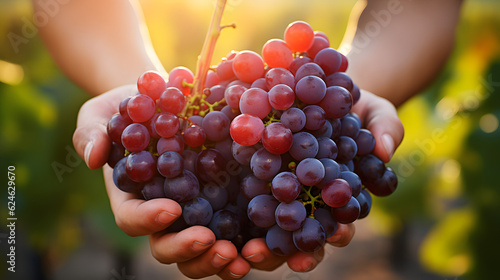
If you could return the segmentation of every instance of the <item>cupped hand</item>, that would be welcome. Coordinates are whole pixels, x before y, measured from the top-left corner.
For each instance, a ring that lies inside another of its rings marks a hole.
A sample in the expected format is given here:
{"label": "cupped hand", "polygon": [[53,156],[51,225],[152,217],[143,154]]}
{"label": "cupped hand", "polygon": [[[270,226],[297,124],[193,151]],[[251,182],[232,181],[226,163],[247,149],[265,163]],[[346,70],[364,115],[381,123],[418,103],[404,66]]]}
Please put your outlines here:
{"label": "cupped hand", "polygon": [[201,278],[216,274],[225,279],[235,279],[243,277],[250,271],[250,264],[239,255],[236,248],[230,241],[216,240],[214,233],[208,228],[200,226],[194,226],[177,233],[166,233],[165,231],[182,213],[181,206],[173,200],[164,198],[146,201],[131,194],[119,190],[114,184],[112,177],[112,169],[106,163],[111,147],[111,143],[106,130],[107,124],[112,115],[118,112],[119,103],[125,98],[137,94],[136,85],[126,85],[109,91],[91,99],[82,106],[78,114],[77,127],[73,136],[73,144],[78,154],[82,157],[89,168],[96,169],[103,167],[106,188],[116,223],[125,233],[131,236],[149,235],[152,255],[160,262],[166,264],[177,263],[179,270],[188,277],[195,278]]}

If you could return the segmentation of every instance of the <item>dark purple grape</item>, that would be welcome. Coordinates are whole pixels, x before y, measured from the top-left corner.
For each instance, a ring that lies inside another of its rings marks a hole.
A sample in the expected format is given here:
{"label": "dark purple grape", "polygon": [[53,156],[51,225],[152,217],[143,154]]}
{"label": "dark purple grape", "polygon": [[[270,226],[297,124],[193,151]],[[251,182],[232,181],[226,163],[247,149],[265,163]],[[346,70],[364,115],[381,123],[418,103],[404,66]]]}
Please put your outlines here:
{"label": "dark purple grape", "polygon": [[353,102],[353,104],[355,104],[359,101],[361,93],[359,88],[355,83],[353,86],[353,90],[350,92],[352,96]]}
{"label": "dark purple grape", "polygon": [[292,146],[289,151],[290,154],[295,160],[300,161],[306,158],[313,158],[317,155],[319,148],[318,142],[316,138],[311,134],[307,132],[298,132],[293,135],[293,141]]}
{"label": "dark purple grape", "polygon": [[340,178],[341,173],[341,169],[339,164],[335,161],[331,159],[327,158],[323,158],[319,161],[323,164],[325,171],[325,176],[323,180],[319,183],[316,186],[321,189],[322,188],[329,182],[334,179]]}
{"label": "dark purple grape", "polygon": [[219,151],[210,148],[205,150],[201,151],[198,155],[196,163],[196,173],[201,180],[208,182],[213,182],[219,184],[223,184],[229,177],[229,176],[226,170],[226,161],[223,156]]}
{"label": "dark purple grape", "polygon": [[333,130],[332,126],[330,121],[326,121],[323,126],[319,129],[311,131],[307,131],[309,132],[315,136],[317,138],[318,138],[324,137],[331,138]]}
{"label": "dark purple grape", "polygon": [[212,183],[207,183],[202,189],[200,193],[200,196],[207,200],[212,205],[213,211],[216,211],[222,209],[228,202],[228,191],[225,187],[219,186],[216,185]]}
{"label": "dark purple grape", "polygon": [[324,71],[327,76],[333,73],[337,72],[341,65],[342,59],[341,54],[336,50],[332,48],[324,48],[317,53],[314,58],[314,62],[318,64]]}
{"label": "dark purple grape", "polygon": [[350,137],[354,139],[358,136],[361,128],[361,125],[359,121],[349,114],[347,115],[341,119],[341,135]]}
{"label": "dark purple grape", "polygon": [[182,152],[182,156],[184,160],[184,169],[188,170],[194,173],[196,172],[196,160],[199,154],[192,150],[185,150]]}
{"label": "dark purple grape", "polygon": [[298,179],[303,185],[308,186],[313,186],[321,182],[325,175],[325,170],[323,165],[318,159],[314,158],[306,158],[299,163],[296,168],[296,174]]}
{"label": "dark purple grape", "polygon": [[297,70],[295,74],[295,81],[296,83],[303,78],[307,76],[316,76],[323,80],[327,77],[326,76],[322,68],[317,64],[313,62],[309,62],[300,66]]}
{"label": "dark purple grape", "polygon": [[221,153],[226,160],[227,161],[233,160],[232,151],[232,146],[233,140],[229,137],[219,142],[216,142],[214,148]]}
{"label": "dark purple grape", "polygon": [[189,201],[185,204],[183,208],[182,215],[185,221],[189,225],[200,225],[205,226],[209,224],[211,220],[213,215],[213,211],[212,207],[209,202],[205,199],[200,197],[195,197],[193,200]]}
{"label": "dark purple grape", "polygon": [[195,175],[191,172],[187,170],[183,170],[183,172],[180,176],[170,179],[169,178],[165,179],[164,190],[166,197],[174,200],[179,203],[184,203],[188,201],[193,199],[198,195],[200,187],[198,180]]}
{"label": "dark purple grape", "polygon": [[230,240],[236,237],[240,231],[240,223],[238,217],[235,213],[223,209],[218,211],[214,213],[211,221],[208,227],[213,231],[215,235],[217,240],[223,239],[226,240]]}
{"label": "dark purple grape", "polygon": [[331,118],[331,119],[344,117],[352,108],[352,97],[349,91],[342,87],[337,86],[333,86],[327,88],[325,96],[318,105],[323,108],[326,113],[327,118]]}
{"label": "dark purple grape", "polygon": [[272,193],[276,199],[282,202],[290,203],[296,199],[300,193],[301,189],[301,185],[296,175],[291,172],[281,172],[274,177],[272,181],[272,188],[271,186]]}
{"label": "dark purple grape", "polygon": [[254,153],[262,147],[260,144],[258,144],[251,146],[244,146],[237,143],[233,141],[232,146],[232,155],[235,160],[240,164],[246,166],[250,166],[250,162],[252,157]]}
{"label": "dark purple grape", "polygon": [[331,139],[327,137],[322,137],[317,139],[318,143],[318,152],[316,156],[317,159],[325,158],[336,159],[338,154],[338,149],[336,143]]}
{"label": "dark purple grape", "polygon": [[305,128],[309,130],[317,130],[319,129],[325,124],[326,120],[326,114],[324,110],[319,106],[315,105],[307,105],[303,110],[303,111],[306,116],[306,121]]}
{"label": "dark purple grape", "polygon": [[334,219],[330,211],[325,208],[319,208],[314,211],[314,215],[315,219],[319,221],[323,228],[325,232],[325,237],[328,238],[332,236],[337,231],[338,227],[338,223]]}
{"label": "dark purple grape", "polygon": [[297,98],[301,101],[307,104],[315,104],[321,101],[325,96],[327,88],[325,82],[321,78],[316,76],[310,75],[311,76],[306,76],[302,78],[296,83],[295,88],[295,93]]}
{"label": "dark purple grape", "polygon": [[342,72],[337,72],[327,76],[325,81],[327,86],[327,87],[334,86],[339,86],[344,88],[351,92],[353,88],[353,82],[352,80],[346,73]]}
{"label": "dark purple grape", "polygon": [[176,152],[170,151],[162,154],[158,157],[157,166],[158,172],[163,176],[167,178],[172,178],[176,177],[181,174],[184,167],[184,160],[182,156]]}
{"label": "dark purple grape", "polygon": [[338,154],[336,160],[341,163],[345,163],[351,160],[356,156],[357,152],[357,146],[355,141],[351,138],[347,136],[341,136],[334,142],[336,142],[338,150]]}
{"label": "dark purple grape", "polygon": [[156,160],[152,154],[147,151],[142,151],[138,152],[131,153],[127,158],[126,165],[126,171],[130,178],[131,179],[136,182],[145,182],[151,179],[155,175],[157,170],[156,165]]}
{"label": "dark purple grape", "polygon": [[363,156],[364,155],[370,154],[373,150],[375,146],[375,139],[371,132],[369,130],[365,129],[360,129],[358,136],[354,139],[356,143],[358,148],[357,155]]}
{"label": "dark purple grape", "polygon": [[231,121],[240,114],[239,110],[231,108],[228,104],[221,109],[221,112],[225,114],[229,119]]}
{"label": "dark purple grape", "polygon": [[286,126],[293,132],[298,132],[303,129],[306,123],[306,116],[303,111],[298,108],[293,107],[283,112],[280,119],[282,124]]}
{"label": "dark purple grape", "polygon": [[165,179],[161,176],[154,176],[150,181],[146,182],[141,192],[145,200],[149,200],[157,198],[164,198],[166,197],[164,193],[164,183]]}
{"label": "dark purple grape", "polygon": [[260,227],[266,228],[271,226],[276,223],[275,215],[275,211],[279,203],[272,195],[264,194],[263,195],[259,195],[255,197],[248,203],[247,214],[249,219],[256,225]]}
{"label": "dark purple grape", "polygon": [[332,208],[332,215],[337,222],[341,223],[346,224],[354,222],[359,217],[360,213],[360,205],[358,201],[353,197],[351,197],[351,198],[347,204],[341,207],[336,208]]}
{"label": "dark purple grape", "polygon": [[270,188],[268,184],[268,182],[259,179],[252,174],[251,174],[247,176],[241,181],[241,186],[240,188],[243,195],[247,200],[251,200],[252,199],[258,195],[265,194],[269,194],[270,192]]}
{"label": "dark purple grape", "polygon": [[287,203],[282,202],[278,205],[276,209],[275,214],[276,223],[283,229],[289,231],[294,231],[302,227],[304,224],[307,214],[306,208],[304,206],[300,201],[294,200],[293,202]]}
{"label": "dark purple grape", "polygon": [[366,181],[365,185],[371,193],[377,196],[387,196],[391,194],[395,191],[397,187],[398,181],[396,174],[392,170],[391,168],[387,167],[382,177],[377,179],[373,181]]}
{"label": "dark purple grape", "polygon": [[304,252],[311,253],[317,251],[322,248],[326,240],[326,236],[325,231],[321,225],[320,222],[312,218],[307,218],[301,228],[293,232],[293,241],[295,245],[299,250]]}
{"label": "dark purple grape", "polygon": [[113,142],[121,143],[121,140],[122,134],[126,127],[133,123],[132,122],[131,119],[127,119],[118,113],[112,116],[107,125],[107,131],[108,135]]}
{"label": "dark purple grape", "polygon": [[109,154],[107,162],[110,167],[113,169],[118,162],[118,161],[125,157],[125,148],[121,145],[121,141],[120,143],[112,142],[111,145],[110,154]]}
{"label": "dark purple grape", "polygon": [[222,85],[214,85],[216,86],[212,86],[209,90],[210,94],[209,93],[208,97],[204,100],[211,104],[213,104],[220,101],[224,98],[224,95],[226,87]]}
{"label": "dark purple grape", "polygon": [[[126,166],[127,156],[119,161],[115,166],[113,170],[113,180],[115,185],[121,190],[129,193],[140,194],[141,191],[145,183],[140,183],[132,181],[128,175],[126,171]],[[273,217],[274,219],[274,212]]]}
{"label": "dark purple grape", "polygon": [[333,139],[335,139],[341,136],[341,123],[340,119],[330,119],[330,122],[332,126],[332,134],[330,137]]}
{"label": "dark purple grape", "polygon": [[268,248],[275,254],[281,256],[288,256],[298,251],[293,242],[293,233],[289,231],[284,230],[277,225],[272,226],[267,232],[266,237],[266,243]]}
{"label": "dark purple grape", "polygon": [[357,197],[361,191],[362,187],[362,185],[361,180],[357,174],[351,171],[342,171],[340,177],[348,182],[351,188],[352,192],[352,196]]}
{"label": "dark purple grape", "polygon": [[262,180],[270,180],[279,172],[281,165],[281,159],[280,155],[276,155],[269,152],[264,148],[262,148],[255,152],[251,159],[250,166],[254,175],[258,178]]}
{"label": "dark purple grape", "polygon": [[365,189],[363,189],[357,197],[355,197],[358,202],[360,205],[360,214],[358,219],[361,219],[366,217],[369,213],[371,209],[372,202],[372,198],[369,192]]}
{"label": "dark purple grape", "polygon": [[385,171],[385,165],[383,161],[374,155],[370,154],[360,157],[355,164],[355,171],[361,179],[364,185],[369,182],[372,182],[382,177]]}
{"label": "dark purple grape", "polygon": [[219,111],[212,111],[203,118],[202,127],[206,134],[208,140],[215,141],[221,141],[229,136],[230,126],[230,121],[228,117],[223,113]]}

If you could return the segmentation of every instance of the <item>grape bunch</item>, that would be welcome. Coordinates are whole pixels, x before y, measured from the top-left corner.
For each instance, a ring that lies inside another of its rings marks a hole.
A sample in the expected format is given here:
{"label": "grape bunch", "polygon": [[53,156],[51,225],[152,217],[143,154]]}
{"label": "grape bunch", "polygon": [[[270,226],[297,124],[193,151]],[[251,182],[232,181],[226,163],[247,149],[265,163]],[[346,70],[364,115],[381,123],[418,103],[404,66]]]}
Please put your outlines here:
{"label": "grape bunch", "polygon": [[219,239],[231,240],[239,249],[251,238],[265,237],[268,248],[277,255],[287,256],[297,251],[312,252],[319,250],[328,238],[336,232],[339,223],[348,224],[369,214],[372,203],[372,195],[387,196],[395,191],[397,184],[396,174],[373,154],[375,139],[370,131],[362,127],[360,119],[350,108],[361,98],[359,88],[345,72],[348,66],[346,57],[330,46],[328,38],[324,33],[313,30],[307,22],[295,21],[286,28],[283,39],[271,39],[264,44],[261,54],[248,50],[231,52],[207,73],[203,94],[192,94],[194,75],[187,67],[177,67],[171,70],[167,81],[156,71],[146,71],[137,80],[138,93],[121,101],[118,112],[109,121],[107,130],[113,146],[107,163],[113,168],[113,181],[119,189],[147,200],[159,198],[173,199],[183,207],[183,215],[166,231],[178,231],[193,225],[208,226]]}

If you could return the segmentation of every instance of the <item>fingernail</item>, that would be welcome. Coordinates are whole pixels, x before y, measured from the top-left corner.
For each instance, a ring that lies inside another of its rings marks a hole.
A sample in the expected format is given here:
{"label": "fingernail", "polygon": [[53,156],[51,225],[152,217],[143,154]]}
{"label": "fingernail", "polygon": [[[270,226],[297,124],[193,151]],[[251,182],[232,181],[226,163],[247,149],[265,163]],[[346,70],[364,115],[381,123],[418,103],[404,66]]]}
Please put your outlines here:
{"label": "fingernail", "polygon": [[211,241],[205,243],[203,242],[198,241],[194,241],[192,246],[195,252],[196,251],[200,251],[205,249],[209,246],[213,244],[214,241],[213,240],[209,240]]}
{"label": "fingernail", "polygon": [[308,272],[312,270],[314,267],[314,263],[312,263],[306,268],[308,269],[304,270],[304,272]]}
{"label": "fingernail", "polygon": [[93,139],[92,141],[88,142],[86,146],[85,145],[84,154],[84,159],[86,164],[89,165],[89,161],[91,152],[93,148],[94,143]]}
{"label": "fingernail", "polygon": [[388,134],[383,134],[382,137],[382,141],[385,149],[389,156],[389,159],[392,158],[394,151],[394,141],[392,137]]}
{"label": "fingernail", "polygon": [[261,253],[258,253],[251,255],[247,257],[244,258],[254,263],[258,263],[264,260],[264,255]]}
{"label": "fingernail", "polygon": [[243,277],[245,275],[242,275],[236,274],[230,271],[229,270],[229,275],[230,273],[231,277],[236,278],[238,279]]}
{"label": "fingernail", "polygon": [[166,211],[163,211],[159,213],[156,218],[156,222],[161,225],[164,225],[171,222],[173,219],[178,217],[178,216],[173,214]]}
{"label": "fingernail", "polygon": [[219,268],[229,263],[230,259],[228,258],[226,258],[217,253],[216,253],[214,258],[213,259],[212,264],[215,268]]}

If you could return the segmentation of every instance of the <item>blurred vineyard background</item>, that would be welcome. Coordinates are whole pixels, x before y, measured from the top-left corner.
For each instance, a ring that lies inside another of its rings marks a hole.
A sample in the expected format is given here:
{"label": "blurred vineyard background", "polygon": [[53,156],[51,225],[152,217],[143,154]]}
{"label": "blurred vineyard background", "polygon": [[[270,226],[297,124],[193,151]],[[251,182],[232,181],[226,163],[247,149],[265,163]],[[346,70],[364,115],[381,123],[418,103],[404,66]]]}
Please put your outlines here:
{"label": "blurred vineyard background", "polygon": [[[395,194],[387,198],[376,199],[371,215],[357,224],[357,233],[352,243],[346,248],[328,248],[323,262],[310,274],[293,274],[285,265],[272,274],[265,272],[252,272],[247,278],[306,279],[491,279],[497,274],[496,264],[500,250],[500,161],[500,1],[471,0],[465,1],[458,30],[456,47],[443,72],[428,89],[398,109],[406,131],[404,141],[390,164],[399,176],[400,184]],[[2,185],[0,192],[0,279],[6,279],[7,234],[7,166],[16,166],[16,205],[17,227],[16,276],[20,279],[185,279],[178,273],[175,265],[161,266],[151,258],[146,237],[131,238],[122,233],[115,224],[106,196],[101,171],[90,171],[74,152],[71,139],[75,126],[78,109],[89,96],[70,82],[57,68],[46,51],[33,24],[31,0],[0,0],[0,165]],[[284,28],[294,20],[306,20],[317,30],[322,30],[330,37],[332,47],[337,47],[342,39],[354,1],[255,1],[229,0],[223,22],[236,24],[237,28],[223,31],[214,57],[219,58],[231,50],[251,49],[260,52],[262,44],[271,38],[281,38]],[[142,5],[154,46],[167,70],[180,65],[194,69],[211,15],[214,1],[141,0]]]}

